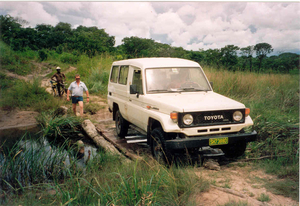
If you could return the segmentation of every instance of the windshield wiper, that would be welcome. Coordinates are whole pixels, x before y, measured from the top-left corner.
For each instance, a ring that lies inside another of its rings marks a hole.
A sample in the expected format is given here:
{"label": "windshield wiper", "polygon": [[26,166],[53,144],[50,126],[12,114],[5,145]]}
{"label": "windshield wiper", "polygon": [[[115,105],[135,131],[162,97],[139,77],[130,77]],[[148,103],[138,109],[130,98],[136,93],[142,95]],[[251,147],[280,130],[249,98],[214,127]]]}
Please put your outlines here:
{"label": "windshield wiper", "polygon": [[159,89],[155,90],[149,90],[149,92],[168,92],[168,90],[162,89]]}
{"label": "windshield wiper", "polygon": [[206,90],[198,88],[188,87],[186,88],[181,88],[182,90],[187,91],[193,90],[196,91],[208,91]]}

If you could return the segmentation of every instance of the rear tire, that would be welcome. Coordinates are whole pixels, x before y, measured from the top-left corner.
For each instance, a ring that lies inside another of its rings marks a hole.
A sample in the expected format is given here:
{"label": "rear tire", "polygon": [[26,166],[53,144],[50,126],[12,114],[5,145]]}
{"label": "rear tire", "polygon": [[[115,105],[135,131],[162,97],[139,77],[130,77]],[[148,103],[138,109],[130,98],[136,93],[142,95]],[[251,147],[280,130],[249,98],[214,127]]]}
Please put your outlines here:
{"label": "rear tire", "polygon": [[171,165],[172,156],[170,152],[166,147],[165,136],[163,130],[160,128],[155,128],[151,133],[151,141],[150,139],[151,144],[151,148],[152,154],[154,158],[158,163],[163,164]]}
{"label": "rear tire", "polygon": [[123,118],[119,110],[116,112],[115,119],[115,125],[117,134],[120,138],[124,138],[127,135],[128,131],[129,125],[128,121]]}

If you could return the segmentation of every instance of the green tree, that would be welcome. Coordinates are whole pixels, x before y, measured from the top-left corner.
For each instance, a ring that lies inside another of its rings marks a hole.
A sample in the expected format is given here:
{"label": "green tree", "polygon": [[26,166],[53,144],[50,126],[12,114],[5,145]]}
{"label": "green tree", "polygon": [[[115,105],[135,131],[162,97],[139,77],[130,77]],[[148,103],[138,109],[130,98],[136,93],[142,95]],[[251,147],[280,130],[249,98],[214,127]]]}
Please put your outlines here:
{"label": "green tree", "polygon": [[67,23],[60,22],[53,28],[53,32],[51,36],[52,37],[51,39],[52,45],[51,43],[51,48],[54,48],[61,44],[68,43],[69,40],[72,35],[72,33],[71,24]]}
{"label": "green tree", "polygon": [[54,42],[55,37],[53,31],[54,31],[54,27],[50,25],[42,24],[38,24],[40,25],[36,25],[35,29],[37,33],[37,43],[36,41],[37,46],[39,49],[46,48],[53,48],[55,47]]}
{"label": "green tree", "polygon": [[248,46],[240,49],[242,58],[246,60],[245,61],[243,65],[243,68],[247,67],[246,66],[247,61],[249,64],[249,69],[251,73],[252,69],[252,60],[253,56],[252,56],[254,52],[254,46]]}
{"label": "green tree", "polygon": [[156,42],[154,42],[154,56],[161,57],[171,57],[172,55],[173,49],[170,45]]}
{"label": "green tree", "polygon": [[203,55],[202,51],[190,51],[189,53],[190,59],[199,63],[203,61],[204,57],[204,53]]}
{"label": "green tree", "polygon": [[238,46],[230,45],[226,45],[225,47],[221,48],[222,57],[221,59],[221,63],[229,70],[235,69],[234,68],[238,61],[237,56],[237,52],[239,49],[239,47]]}
{"label": "green tree", "polygon": [[258,71],[261,72],[261,67],[263,59],[266,58],[267,54],[271,53],[273,50],[272,46],[270,44],[266,43],[259,43],[254,46],[254,50],[256,51],[256,55],[259,61],[259,66]]}
{"label": "green tree", "polygon": [[204,52],[204,63],[210,66],[216,66],[218,70],[219,69],[221,65],[221,60],[222,54],[220,50],[221,49],[209,49],[205,51]]}
{"label": "green tree", "polygon": [[73,35],[68,44],[69,49],[74,49],[80,51],[81,53],[85,53],[90,57],[91,57],[97,54],[95,53],[112,52],[114,48],[113,47],[115,43],[115,38],[114,36],[110,36],[106,33],[104,29],[99,29],[96,27],[88,27],[80,26],[75,30],[73,31]]}
{"label": "green tree", "polygon": [[127,37],[123,39],[122,39],[124,50],[128,56],[129,58],[146,57],[150,57],[154,54],[155,48],[154,46],[155,44],[154,40],[150,39],[141,38],[137,37]]}
{"label": "green tree", "polygon": [[10,44],[17,35],[21,29],[21,24],[17,22],[17,19],[12,17],[9,15],[0,15],[0,33],[1,41],[2,39],[5,43]]}

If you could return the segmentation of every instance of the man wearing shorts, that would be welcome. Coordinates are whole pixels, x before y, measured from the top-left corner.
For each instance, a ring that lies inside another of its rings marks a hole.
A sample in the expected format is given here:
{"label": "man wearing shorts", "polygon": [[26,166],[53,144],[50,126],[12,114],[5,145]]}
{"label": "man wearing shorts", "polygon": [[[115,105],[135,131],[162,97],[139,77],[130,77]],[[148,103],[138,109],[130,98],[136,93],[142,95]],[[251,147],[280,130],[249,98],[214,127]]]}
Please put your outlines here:
{"label": "man wearing shorts", "polygon": [[88,90],[86,86],[83,82],[80,81],[80,75],[77,74],[75,77],[75,80],[77,81],[72,82],[69,87],[67,93],[67,101],[71,100],[69,98],[70,90],[72,93],[72,106],[74,114],[76,115],[76,104],[78,103],[80,108],[80,112],[81,118],[83,115],[83,91],[87,92],[86,93],[87,98],[87,102],[89,102],[89,94]]}

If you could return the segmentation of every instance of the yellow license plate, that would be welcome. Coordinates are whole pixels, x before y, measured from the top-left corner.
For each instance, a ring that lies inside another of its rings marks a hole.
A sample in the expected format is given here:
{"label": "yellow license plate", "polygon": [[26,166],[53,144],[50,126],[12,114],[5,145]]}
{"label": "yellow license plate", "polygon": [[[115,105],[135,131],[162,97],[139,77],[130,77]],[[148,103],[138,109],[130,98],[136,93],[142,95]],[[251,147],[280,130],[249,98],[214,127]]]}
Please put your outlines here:
{"label": "yellow license plate", "polygon": [[223,145],[228,144],[228,137],[224,137],[222,138],[213,138],[209,139],[209,144],[210,146],[217,145]]}

